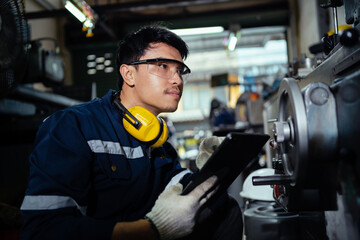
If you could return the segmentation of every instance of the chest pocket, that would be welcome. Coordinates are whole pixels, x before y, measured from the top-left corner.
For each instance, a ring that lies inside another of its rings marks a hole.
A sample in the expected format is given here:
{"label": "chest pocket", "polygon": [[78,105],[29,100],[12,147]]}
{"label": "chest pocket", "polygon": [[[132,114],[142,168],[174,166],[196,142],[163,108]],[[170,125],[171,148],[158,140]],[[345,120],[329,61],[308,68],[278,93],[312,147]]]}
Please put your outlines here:
{"label": "chest pocket", "polygon": [[107,154],[98,154],[97,156],[97,160],[100,166],[107,176],[112,179],[121,179],[125,180],[130,179],[132,174],[131,171],[129,160],[125,158],[125,157],[121,155]]}
{"label": "chest pocket", "polygon": [[158,169],[170,164],[171,165],[173,161],[173,158],[177,157],[173,155],[172,156],[172,152],[167,152],[165,147],[161,148],[157,148],[152,151],[151,155],[153,159],[155,169]]}
{"label": "chest pocket", "polygon": [[157,169],[161,168],[167,165],[171,165],[172,163],[172,159],[163,155],[161,155],[153,158],[154,164],[154,168]]}

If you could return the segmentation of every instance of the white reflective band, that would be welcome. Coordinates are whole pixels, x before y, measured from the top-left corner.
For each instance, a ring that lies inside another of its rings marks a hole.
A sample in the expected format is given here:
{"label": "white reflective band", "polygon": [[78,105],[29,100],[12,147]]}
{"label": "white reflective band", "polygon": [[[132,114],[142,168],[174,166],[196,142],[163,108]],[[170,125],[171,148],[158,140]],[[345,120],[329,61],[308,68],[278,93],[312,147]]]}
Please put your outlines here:
{"label": "white reflective band", "polygon": [[129,159],[133,159],[143,157],[144,155],[141,147],[139,146],[135,148],[127,147],[123,147],[117,142],[106,141],[98,140],[91,140],[87,142],[89,146],[94,153],[104,153],[115,154],[124,155]]}
{"label": "white reflective band", "polygon": [[54,210],[69,207],[77,207],[80,212],[84,215],[86,215],[86,206],[79,206],[73,198],[67,196],[45,195],[27,195],[24,199],[20,209],[23,210]]}
{"label": "white reflective band", "polygon": [[185,170],[179,173],[172,178],[169,182],[165,188],[165,190],[169,187],[178,183],[179,183],[179,182],[183,177],[185,174],[190,173],[192,172],[188,169],[185,169]]}

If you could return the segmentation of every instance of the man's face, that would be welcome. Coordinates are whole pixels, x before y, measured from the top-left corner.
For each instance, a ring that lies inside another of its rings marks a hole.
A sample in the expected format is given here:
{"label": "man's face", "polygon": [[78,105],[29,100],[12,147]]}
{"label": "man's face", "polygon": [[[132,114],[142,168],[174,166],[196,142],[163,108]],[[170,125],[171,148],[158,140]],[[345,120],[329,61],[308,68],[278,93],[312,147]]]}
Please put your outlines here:
{"label": "man's face", "polygon": [[[130,66],[135,69],[134,74],[135,83],[133,89],[132,101],[135,105],[143,107],[147,109],[156,115],[162,112],[172,112],[176,110],[182,94],[183,83],[179,75],[175,74],[170,78],[165,78],[149,73],[148,68],[148,64],[139,64],[136,71],[135,66]],[[162,58],[172,59],[183,62],[181,55],[177,49],[164,43],[152,43],[149,48],[139,60]]]}

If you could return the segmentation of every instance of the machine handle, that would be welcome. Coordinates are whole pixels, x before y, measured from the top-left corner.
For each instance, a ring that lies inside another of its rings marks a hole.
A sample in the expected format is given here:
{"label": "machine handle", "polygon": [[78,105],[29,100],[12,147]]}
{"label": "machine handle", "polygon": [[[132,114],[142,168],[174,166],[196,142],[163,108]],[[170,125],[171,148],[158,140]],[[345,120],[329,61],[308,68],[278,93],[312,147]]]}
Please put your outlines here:
{"label": "machine handle", "polygon": [[291,176],[287,175],[276,174],[278,175],[260,176],[253,176],[252,178],[252,182],[254,186],[263,185],[282,185],[286,184],[291,183],[293,182],[293,178]]}

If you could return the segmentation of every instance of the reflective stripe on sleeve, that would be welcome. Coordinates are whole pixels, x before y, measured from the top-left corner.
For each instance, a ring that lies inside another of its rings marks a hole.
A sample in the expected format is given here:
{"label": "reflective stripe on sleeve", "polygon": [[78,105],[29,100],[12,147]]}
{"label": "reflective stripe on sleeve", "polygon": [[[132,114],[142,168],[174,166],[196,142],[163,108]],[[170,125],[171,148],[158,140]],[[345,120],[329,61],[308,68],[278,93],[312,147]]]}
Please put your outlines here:
{"label": "reflective stripe on sleeve", "polygon": [[89,146],[94,153],[104,153],[115,154],[124,155],[129,159],[134,159],[139,158],[144,156],[141,146],[134,148],[122,146],[117,142],[106,141],[98,140],[91,140],[87,142]]}
{"label": "reflective stripe on sleeve", "polygon": [[45,195],[27,195],[24,199],[20,209],[23,210],[54,210],[69,207],[75,207],[84,215],[86,215],[86,206],[79,206],[73,198],[67,196]]}
{"label": "reflective stripe on sleeve", "polygon": [[192,173],[189,169],[185,169],[185,170],[179,173],[172,178],[169,182],[165,188],[165,190],[169,187],[176,184],[180,182],[180,181],[183,177],[184,175],[188,173]]}

